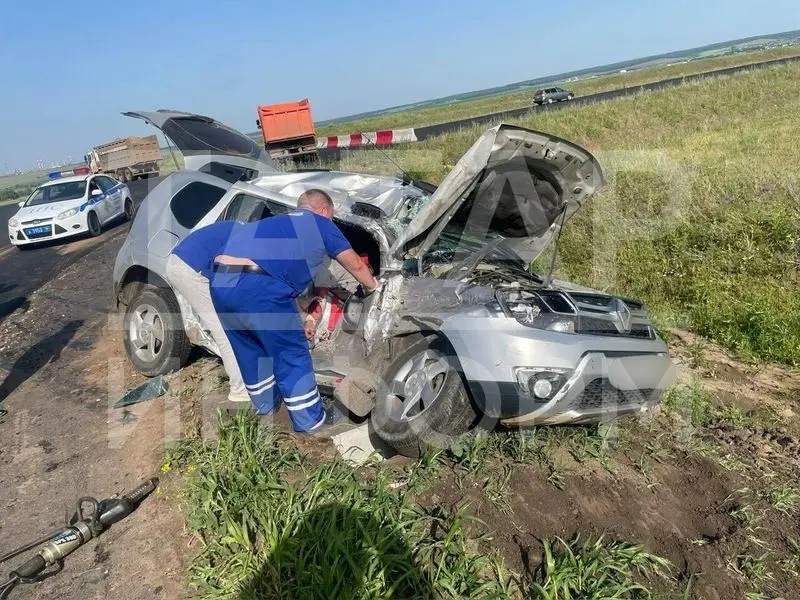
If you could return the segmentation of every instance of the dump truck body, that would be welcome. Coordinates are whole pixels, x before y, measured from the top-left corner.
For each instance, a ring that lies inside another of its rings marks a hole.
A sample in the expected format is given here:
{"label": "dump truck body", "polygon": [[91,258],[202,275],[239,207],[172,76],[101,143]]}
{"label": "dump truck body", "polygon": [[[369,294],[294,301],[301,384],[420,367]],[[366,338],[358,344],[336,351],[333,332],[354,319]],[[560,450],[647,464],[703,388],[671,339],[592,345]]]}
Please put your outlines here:
{"label": "dump truck body", "polygon": [[156,135],[143,137],[131,137],[115,139],[114,141],[94,147],[85,157],[93,172],[102,172],[112,174],[124,181],[129,181],[134,179],[159,175],[159,162],[162,156]]}
{"label": "dump truck body", "polygon": [[261,129],[265,147],[272,159],[281,160],[297,158],[309,159],[315,156],[317,152],[315,128],[308,98],[302,101],[258,106],[258,117],[257,126]]}

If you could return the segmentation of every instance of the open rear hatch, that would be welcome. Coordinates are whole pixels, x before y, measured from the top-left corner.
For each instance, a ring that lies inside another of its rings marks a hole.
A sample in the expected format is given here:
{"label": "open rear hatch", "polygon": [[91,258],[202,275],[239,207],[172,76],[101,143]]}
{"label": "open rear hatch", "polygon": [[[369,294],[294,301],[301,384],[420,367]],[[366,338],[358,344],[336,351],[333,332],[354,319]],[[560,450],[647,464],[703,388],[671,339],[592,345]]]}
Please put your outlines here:
{"label": "open rear hatch", "polygon": [[166,110],[129,112],[121,113],[126,116],[141,119],[157,128],[171,141],[184,157],[185,168],[207,172],[230,181],[241,179],[251,180],[261,171],[273,172],[276,170],[268,154],[251,138],[209,117],[185,112]]}

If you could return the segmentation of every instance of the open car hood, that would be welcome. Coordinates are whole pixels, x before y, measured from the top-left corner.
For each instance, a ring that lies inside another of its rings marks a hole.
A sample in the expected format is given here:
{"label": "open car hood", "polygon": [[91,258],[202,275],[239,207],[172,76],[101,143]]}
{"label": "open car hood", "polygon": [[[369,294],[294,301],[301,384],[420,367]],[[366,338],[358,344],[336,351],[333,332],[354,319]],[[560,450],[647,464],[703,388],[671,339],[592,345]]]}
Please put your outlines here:
{"label": "open car hood", "polygon": [[399,259],[406,257],[423,257],[435,242],[444,234],[451,238],[461,236],[489,241],[502,237],[506,246],[526,261],[531,261],[539,255],[565,219],[575,212],[583,202],[605,185],[605,179],[599,162],[586,150],[570,142],[548,134],[505,124],[501,124],[486,131],[463,156],[434,192],[429,203],[415,216],[392,246],[392,254]]}
{"label": "open car hood", "polygon": [[157,128],[176,146],[183,156],[187,169],[201,170],[212,162],[219,162],[249,169],[274,171],[275,167],[267,152],[251,138],[209,117],[185,112],[166,110],[148,111],[124,112],[124,116],[141,119]]}

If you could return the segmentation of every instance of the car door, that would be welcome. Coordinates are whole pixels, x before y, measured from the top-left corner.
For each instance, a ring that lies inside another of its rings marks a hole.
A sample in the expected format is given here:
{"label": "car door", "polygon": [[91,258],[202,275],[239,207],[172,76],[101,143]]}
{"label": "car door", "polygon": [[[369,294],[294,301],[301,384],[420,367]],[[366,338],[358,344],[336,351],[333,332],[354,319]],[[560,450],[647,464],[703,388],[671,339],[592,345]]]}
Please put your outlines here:
{"label": "car door", "polygon": [[[106,223],[109,219],[111,214],[106,192],[103,189],[100,183],[100,177],[93,177],[88,181],[87,188],[87,200],[90,207],[96,214],[101,224]],[[99,191],[99,194],[94,193]]]}
{"label": "car door", "polygon": [[109,177],[105,176],[97,176],[98,182],[105,195],[105,201],[108,206],[108,219],[114,218],[120,216],[123,212],[123,200],[122,185]]}

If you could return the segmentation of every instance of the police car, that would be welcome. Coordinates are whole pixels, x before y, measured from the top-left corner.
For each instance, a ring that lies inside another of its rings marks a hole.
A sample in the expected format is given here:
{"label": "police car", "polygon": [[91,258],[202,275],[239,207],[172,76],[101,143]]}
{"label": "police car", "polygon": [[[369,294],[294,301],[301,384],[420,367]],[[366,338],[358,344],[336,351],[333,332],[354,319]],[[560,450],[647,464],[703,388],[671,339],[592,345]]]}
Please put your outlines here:
{"label": "police car", "polygon": [[40,242],[63,238],[86,233],[93,237],[100,234],[104,225],[119,218],[132,219],[134,208],[130,191],[126,185],[107,175],[101,174],[91,174],[88,167],[79,167],[72,170],[49,173],[50,181],[36,188],[28,198],[19,204],[20,209],[8,222],[9,236],[11,244],[21,248]]}

